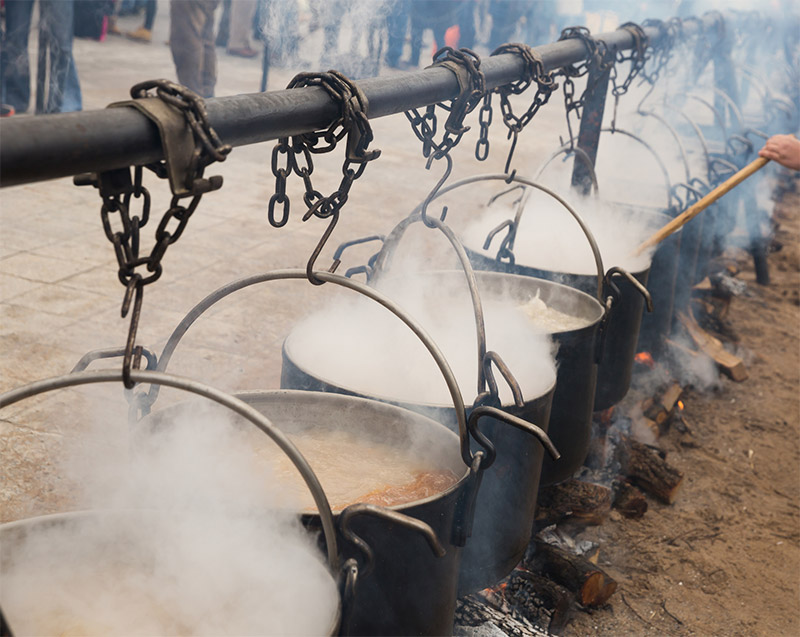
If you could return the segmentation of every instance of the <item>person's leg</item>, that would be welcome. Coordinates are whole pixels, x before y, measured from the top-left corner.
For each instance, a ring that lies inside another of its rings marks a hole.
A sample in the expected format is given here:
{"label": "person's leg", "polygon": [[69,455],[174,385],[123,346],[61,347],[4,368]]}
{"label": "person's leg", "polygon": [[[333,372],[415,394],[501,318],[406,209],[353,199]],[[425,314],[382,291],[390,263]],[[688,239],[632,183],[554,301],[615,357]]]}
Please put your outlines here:
{"label": "person's leg", "polygon": [[2,55],[0,65],[0,75],[2,79],[2,103],[12,106],[17,113],[24,113],[28,109],[30,101],[30,67],[28,45],[33,5],[33,0],[19,0],[12,2],[7,2],[5,6],[6,18],[6,31],[2,49]]}
{"label": "person's leg", "polygon": [[386,63],[392,67],[397,67],[400,59],[402,55],[408,23],[408,15],[407,0],[394,0],[386,19],[387,25],[388,39],[386,57]]}
{"label": "person's leg", "polygon": [[202,81],[202,90],[199,95],[206,98],[213,97],[216,81],[216,68],[217,64],[215,47],[214,32],[214,18],[215,12],[220,0],[202,0],[204,19],[203,27],[201,33],[203,53],[201,81]]}
{"label": "person's leg", "polygon": [[253,48],[251,44],[251,35],[253,31],[253,20],[256,9],[256,0],[236,0],[231,7],[228,47],[228,52],[235,55],[247,53],[249,57],[254,57],[257,52]]}
{"label": "person's leg", "polygon": [[458,14],[459,38],[459,48],[474,48],[476,38],[475,15],[475,4],[473,0],[466,0],[461,7]]}
{"label": "person's leg", "polygon": [[423,34],[425,28],[424,17],[421,12],[419,0],[411,0],[410,11],[411,33],[411,49],[409,62],[412,67],[418,67],[421,53]]}
{"label": "person's leg", "polygon": [[170,47],[179,83],[201,95],[203,91],[202,68],[204,64],[204,57],[203,30],[206,25],[206,15],[203,9],[203,0],[170,0]]}
{"label": "person's leg", "polygon": [[153,26],[157,11],[157,0],[148,0],[145,10],[145,15],[144,28],[149,31],[152,31]]}
{"label": "person's leg", "polygon": [[145,43],[150,43],[152,40],[152,29],[156,14],[157,8],[157,0],[148,0],[145,6],[145,19],[143,25],[133,31],[125,33],[126,37],[133,40]]}
{"label": "person's leg", "polygon": [[40,30],[47,30],[50,49],[48,92],[44,113],[53,113],[80,110],[82,100],[77,71],[72,53],[74,14],[74,0],[40,0]]}

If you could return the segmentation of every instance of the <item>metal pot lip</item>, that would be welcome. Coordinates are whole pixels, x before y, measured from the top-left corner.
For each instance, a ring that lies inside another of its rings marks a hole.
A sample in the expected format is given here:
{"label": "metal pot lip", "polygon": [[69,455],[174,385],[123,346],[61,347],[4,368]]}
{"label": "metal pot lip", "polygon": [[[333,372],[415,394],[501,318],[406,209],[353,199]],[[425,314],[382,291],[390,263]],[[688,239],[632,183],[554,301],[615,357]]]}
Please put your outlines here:
{"label": "metal pot lip", "polygon": [[[555,281],[514,272],[490,270],[477,270],[473,271],[478,280],[501,280],[520,283],[522,286],[531,284],[531,279],[534,279],[539,287],[554,289],[560,294],[569,295],[580,299],[595,310],[596,316],[586,319],[586,325],[575,329],[552,332],[544,332],[554,337],[578,332],[596,325],[604,317],[605,309],[597,298],[577,288]],[[439,275],[456,276],[464,276],[462,270],[452,269],[454,270],[439,270],[414,273],[414,276]],[[589,276],[593,281],[597,275],[573,275],[577,276]],[[541,395],[546,395],[546,391]],[[530,266],[521,266],[527,268]]]}
{"label": "metal pot lip", "polygon": [[[174,515],[174,513],[145,509],[82,509],[78,510],[39,515],[3,523],[0,523],[0,534],[11,532],[26,533],[32,528],[36,528],[68,523],[77,523],[81,521],[102,515],[118,515],[135,513],[140,514],[149,512],[167,515]],[[333,614],[327,635],[336,635],[341,621],[342,611],[342,604],[341,595],[337,594],[336,610]],[[323,560],[318,563],[331,578],[338,591],[338,573],[331,573],[328,566]]]}
{"label": "metal pot lip", "polygon": [[[282,348],[284,357],[303,373],[327,385],[346,393],[330,392],[325,391],[309,393],[317,393],[349,396],[372,402],[391,405],[412,413],[420,414],[406,405],[413,405],[424,410],[454,410],[454,406],[443,403],[408,402],[394,397],[377,394],[365,394],[361,390],[346,386],[338,382],[333,381],[307,369],[291,356],[289,349],[293,331],[284,340]],[[526,398],[525,403],[527,405],[545,397],[555,389],[556,379],[554,379],[545,391],[532,398]],[[513,401],[501,404],[500,409],[515,408]],[[449,429],[441,423],[434,420],[436,424]]]}
{"label": "metal pot lip", "polygon": [[[346,402],[362,406],[369,409],[395,413],[407,419],[413,419],[428,426],[432,426],[445,436],[452,437],[454,449],[458,449],[459,442],[458,435],[445,425],[424,414],[412,410],[395,402],[387,402],[377,398],[373,398],[359,394],[343,394],[332,392],[291,389],[278,389],[276,390],[248,390],[235,393],[236,397],[248,403],[248,398],[265,397],[314,397],[314,399],[332,402]],[[470,467],[464,465],[463,472],[457,482],[446,489],[426,498],[389,506],[381,505],[388,509],[402,512],[407,509],[434,501],[457,491],[463,486],[470,474]],[[303,511],[299,513],[304,516],[319,517],[317,512]],[[331,508],[335,518],[340,514],[342,510]],[[280,427],[280,423],[276,423],[276,427]],[[327,383],[332,386],[338,386],[331,383]]]}

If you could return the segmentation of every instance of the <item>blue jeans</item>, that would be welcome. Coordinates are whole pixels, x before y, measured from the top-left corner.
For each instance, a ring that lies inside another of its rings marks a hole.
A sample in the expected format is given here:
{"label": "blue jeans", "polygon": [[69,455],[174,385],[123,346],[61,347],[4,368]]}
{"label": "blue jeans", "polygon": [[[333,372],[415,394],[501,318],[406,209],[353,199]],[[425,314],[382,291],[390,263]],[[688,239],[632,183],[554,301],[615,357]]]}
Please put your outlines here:
{"label": "blue jeans", "polygon": [[[46,95],[37,95],[37,112],[51,113],[82,110],[82,98],[77,71],[72,53],[74,0],[40,0],[40,23],[39,32],[40,50],[49,54],[49,69]],[[11,105],[19,112],[27,111],[30,104],[30,68],[28,44],[34,0],[6,0],[6,34],[2,49],[1,69],[2,89],[2,102]]]}

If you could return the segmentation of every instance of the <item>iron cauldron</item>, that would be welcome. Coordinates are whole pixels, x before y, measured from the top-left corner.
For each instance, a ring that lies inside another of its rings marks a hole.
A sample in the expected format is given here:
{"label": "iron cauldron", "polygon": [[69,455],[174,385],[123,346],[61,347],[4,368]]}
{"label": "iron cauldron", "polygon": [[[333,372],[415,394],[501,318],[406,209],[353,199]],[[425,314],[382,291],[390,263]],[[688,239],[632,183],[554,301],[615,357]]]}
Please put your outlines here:
{"label": "iron cauldron", "polygon": [[[415,459],[420,467],[452,475],[449,486],[430,496],[384,508],[409,517],[377,515],[374,507],[357,504],[342,510],[349,502],[330,502],[337,525],[338,543],[343,560],[355,560],[359,567],[352,600],[345,599],[343,633],[354,635],[449,635],[453,626],[461,550],[459,546],[472,489],[476,488],[475,474],[461,461],[458,436],[444,426],[420,414],[380,402],[351,396],[300,391],[276,390],[237,393],[236,397],[257,410],[293,441],[318,475],[323,489],[330,499],[343,481],[352,482],[354,458],[343,454],[327,460],[324,469],[317,459],[329,455],[324,449],[325,441],[344,432],[354,446],[353,453],[374,454],[385,458],[384,468],[401,455]],[[185,414],[192,404],[183,403],[155,411],[139,424],[155,428]],[[322,523],[317,512],[303,513],[307,525],[316,529]],[[364,485],[370,485],[369,477],[364,475]]]}
{"label": "iron cauldron", "polygon": [[[526,431],[512,428],[493,418],[487,418],[480,428],[496,449],[496,462],[486,471],[477,497],[472,535],[464,548],[458,594],[475,591],[493,585],[512,570],[521,558],[529,542],[534,515],[543,453],[540,441]],[[385,361],[379,348],[361,348],[370,358],[370,373],[381,376],[381,391],[365,390],[363,386],[352,386],[334,374],[319,373],[319,362],[323,357],[330,358],[331,354],[346,365],[362,365],[366,360],[347,356],[349,344],[357,344],[358,336],[345,342],[341,334],[365,334],[376,330],[376,324],[363,313],[339,314],[340,326],[334,317],[321,310],[294,327],[283,344],[282,387],[342,393],[367,397],[402,406],[428,415],[452,428],[456,421],[456,412],[444,403],[416,400],[406,395],[393,393],[400,389],[392,384],[401,381],[404,375],[419,373],[413,368],[404,367],[402,360]],[[537,295],[552,307],[585,318],[586,326],[565,337],[565,349],[586,339],[592,341],[603,311],[592,298],[576,290],[550,282],[490,272],[477,272],[476,281],[481,300],[487,303],[524,304]],[[547,427],[554,386],[550,379],[537,394],[521,380],[520,388],[524,398],[519,405],[506,397],[500,407],[503,411],[543,428]],[[451,290],[463,285],[464,273],[459,271],[441,271],[401,277],[406,289]],[[447,315],[449,296],[443,293],[429,296],[441,313]],[[325,322],[327,334],[337,334],[336,339],[319,338],[321,332],[315,328],[319,320]],[[576,344],[576,358],[588,355],[590,370],[592,352]],[[574,451],[568,444],[566,451],[571,455]],[[316,352],[311,357],[301,351]]]}
{"label": "iron cauldron", "polygon": [[[142,508],[113,508],[48,515],[0,525],[0,579],[3,589],[4,632],[19,634],[193,634],[199,632],[246,634],[336,634],[340,624],[339,558],[332,514],[317,478],[294,446],[260,413],[234,397],[200,382],[158,372],[131,370],[129,377],[135,383],[164,385],[201,395],[233,412],[272,439],[288,457],[309,488],[319,515],[328,550],[328,569],[306,541],[282,543],[283,534],[266,542],[264,532],[273,525],[262,525],[275,511],[222,510],[201,498],[169,506],[160,498],[124,500]],[[99,383],[122,384],[123,373],[117,369],[74,373],[25,385],[0,395],[0,408],[32,396],[69,387]]]}
{"label": "iron cauldron", "polygon": [[[524,199],[518,208],[516,218],[508,221],[510,232],[501,245],[501,249],[494,255],[488,252],[489,239],[482,245],[465,241],[471,261],[476,268],[551,280],[597,296],[607,309],[598,358],[597,382],[592,410],[597,411],[607,409],[620,401],[629,389],[642,314],[646,302],[650,310],[653,305],[646,287],[649,273],[649,258],[640,261],[646,264],[629,272],[621,267],[612,267],[603,275],[602,263],[604,258],[600,255],[587,224],[579,220],[582,231],[589,239],[595,253],[594,262],[599,268],[597,273],[578,274],[566,271],[558,271],[525,263],[513,250],[524,243],[526,230],[520,231],[521,212],[525,203]],[[581,218],[558,197],[559,202],[571,212],[576,221]],[[646,226],[655,230],[660,227],[655,217]],[[639,211],[634,215],[638,224],[646,213]],[[532,185],[553,197],[554,193],[538,185]],[[531,224],[526,231],[539,232],[537,224]],[[634,243],[630,248],[630,252],[634,251],[638,244]],[[648,231],[643,231],[642,240],[648,236]],[[624,216],[625,212],[620,210],[619,215]]]}

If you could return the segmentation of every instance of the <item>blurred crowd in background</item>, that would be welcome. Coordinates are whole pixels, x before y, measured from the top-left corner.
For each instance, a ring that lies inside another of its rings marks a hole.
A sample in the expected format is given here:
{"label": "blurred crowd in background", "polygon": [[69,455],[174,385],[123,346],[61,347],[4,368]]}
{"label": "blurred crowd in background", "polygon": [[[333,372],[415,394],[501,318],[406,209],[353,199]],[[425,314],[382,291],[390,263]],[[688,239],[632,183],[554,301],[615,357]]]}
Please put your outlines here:
{"label": "blurred crowd in background", "polygon": [[[441,46],[466,47],[485,55],[504,42],[522,42],[534,46],[557,40],[563,27],[583,25],[596,34],[615,29],[621,22],[694,15],[710,7],[701,0],[212,0],[160,0],[169,4],[169,46],[178,81],[206,98],[214,95],[217,48],[231,56],[261,59],[261,90],[266,90],[269,67],[280,66],[312,71],[336,68],[354,79],[376,75],[386,69],[414,69],[429,64],[433,52]],[[50,113],[80,110],[82,105],[79,75],[72,50],[73,37],[101,40],[117,37],[144,44],[153,43],[153,27],[158,15],[159,0],[2,0],[2,53],[0,57],[3,115],[31,112]],[[126,31],[120,29],[119,18],[135,14],[141,16],[140,27]],[[304,42],[321,31],[323,41],[314,54]],[[732,0],[725,5],[732,8],[742,3]],[[36,73],[31,71],[34,58]],[[33,29],[38,37],[30,38]]]}

